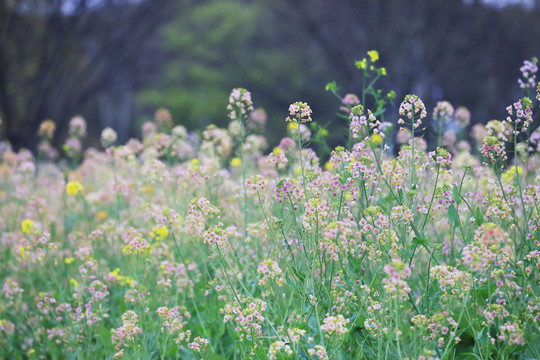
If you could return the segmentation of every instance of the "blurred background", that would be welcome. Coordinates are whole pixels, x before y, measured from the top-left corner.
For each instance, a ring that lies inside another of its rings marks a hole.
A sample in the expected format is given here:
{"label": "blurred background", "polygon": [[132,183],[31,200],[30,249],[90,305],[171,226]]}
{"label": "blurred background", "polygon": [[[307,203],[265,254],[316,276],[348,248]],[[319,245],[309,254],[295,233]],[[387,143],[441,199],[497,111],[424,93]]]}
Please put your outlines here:
{"label": "blurred background", "polygon": [[67,124],[74,115],[81,115],[87,120],[89,136],[85,145],[99,145],[99,134],[107,125],[117,130],[120,143],[140,134],[141,123],[153,118],[156,108],[165,107],[171,111],[174,122],[183,125],[191,132],[213,123],[224,127],[228,123],[226,107],[231,88],[243,87],[251,91],[255,107],[263,107],[268,115],[267,136],[272,147],[284,136],[288,104],[298,100],[308,102],[314,111],[313,119],[321,124],[330,123],[329,143],[334,146],[342,142],[344,133],[332,131],[345,121],[336,116],[340,103],[324,86],[335,79],[341,93],[360,93],[362,76],[355,65],[371,48],[380,51],[379,66],[385,66],[388,75],[379,82],[383,90],[396,92],[396,103],[385,119],[394,122],[398,119],[397,107],[406,94],[415,93],[425,101],[430,115],[437,101],[448,100],[456,107],[465,105],[471,112],[472,124],[506,116],[505,107],[522,96],[517,81],[524,60],[540,54],[540,0],[520,1],[436,0],[107,0],[0,0],[0,137],[8,140],[16,150],[24,147],[35,151],[38,141],[36,133],[42,120],[53,119],[57,125],[55,144],[58,148],[67,136]]}

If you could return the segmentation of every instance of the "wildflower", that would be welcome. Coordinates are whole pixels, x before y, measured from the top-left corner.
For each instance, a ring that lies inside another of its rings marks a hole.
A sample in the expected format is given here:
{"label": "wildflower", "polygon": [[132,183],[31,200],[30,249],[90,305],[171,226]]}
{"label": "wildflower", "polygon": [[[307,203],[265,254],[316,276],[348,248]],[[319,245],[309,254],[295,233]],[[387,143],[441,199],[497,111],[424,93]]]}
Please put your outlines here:
{"label": "wildflower", "polygon": [[448,166],[450,167],[452,165],[451,154],[443,148],[438,147],[435,151],[429,153],[430,158],[431,158],[438,168],[439,167],[443,167]]}
{"label": "wildflower", "polygon": [[351,109],[351,111],[349,115],[351,135],[353,139],[357,139],[364,128],[366,137],[365,140],[370,141],[369,133],[372,131],[380,137],[384,137],[384,133],[380,133],[378,128],[381,124],[369,109],[364,114],[364,107],[361,105],[357,105]]}
{"label": "wildflower", "polygon": [[350,321],[349,319],[345,319],[341,314],[336,317],[329,314],[328,313],[323,321],[325,323],[321,326],[321,330],[327,333],[327,338],[335,332],[337,335],[342,335],[350,331],[345,327]]}
{"label": "wildflower", "polygon": [[123,325],[119,328],[115,329],[111,329],[111,337],[112,343],[117,351],[127,343],[134,342],[135,336],[142,335],[142,329],[137,326],[138,321],[138,317],[135,312],[130,310],[122,315],[122,321]]}
{"label": "wildflower", "polygon": [[509,116],[507,117],[505,122],[503,122],[503,126],[506,125],[506,122],[515,124],[515,128],[517,131],[518,126],[521,126],[521,132],[527,132],[528,128],[533,121],[532,116],[532,101],[527,97],[525,97],[511,105],[506,108]]}
{"label": "wildflower", "polygon": [[160,241],[164,239],[169,233],[167,226],[163,225],[161,226],[157,226],[152,229],[152,233],[151,235],[156,241]]}
{"label": "wildflower", "polygon": [[74,196],[78,194],[79,192],[83,190],[83,186],[81,185],[79,181],[72,181],[67,184],[66,191],[68,196]]}
{"label": "wildflower", "polygon": [[304,123],[312,121],[311,115],[312,111],[308,104],[303,102],[296,102],[291,104],[289,108],[289,114],[291,115],[286,118],[286,122],[299,122]]}
{"label": "wildflower", "polygon": [[38,135],[48,141],[52,140],[56,126],[53,120],[47,119],[41,123],[38,131]]}
{"label": "wildflower", "polygon": [[329,358],[326,351],[325,347],[320,345],[315,345],[315,347],[314,349],[310,349],[308,350],[308,354],[311,356],[316,355],[319,359],[320,360],[328,360]]}
{"label": "wildflower", "polygon": [[277,354],[283,351],[284,352],[290,356],[293,354],[293,350],[291,348],[286,342],[282,341],[274,341],[270,346],[268,353],[268,359],[271,360],[278,359]]}
{"label": "wildflower", "polygon": [[246,189],[248,192],[248,194],[252,194],[250,195],[257,194],[260,190],[262,193],[266,187],[267,183],[262,176],[258,175],[254,175],[247,179],[246,180],[245,185]]}
{"label": "wildflower", "polygon": [[277,262],[272,260],[268,259],[259,263],[258,267],[257,272],[263,276],[259,281],[259,285],[266,285],[270,277],[273,281],[275,279],[277,283],[280,287],[285,279],[281,278],[282,271]]}
{"label": "wildflower", "polygon": [[343,99],[342,102],[344,105],[357,105],[361,102],[360,101],[357,95],[353,94],[346,94]]}
{"label": "wildflower", "polygon": [[229,112],[229,117],[231,120],[245,118],[247,115],[247,113],[253,110],[253,104],[251,98],[251,93],[245,89],[241,88],[234,88],[231,93],[229,97],[229,105],[226,107]]}
{"label": "wildflower", "polygon": [[234,157],[231,161],[230,163],[232,167],[237,167],[241,166],[242,161],[241,160],[240,158],[236,157]]}
{"label": "wildflower", "polygon": [[366,69],[367,65],[367,60],[368,59],[364,58],[360,61],[356,61],[356,63],[355,64],[358,69]]}
{"label": "wildflower", "polygon": [[378,147],[382,145],[383,141],[383,137],[379,134],[377,133],[373,133],[371,137],[371,143],[372,143],[374,147]]}
{"label": "wildflower", "polygon": [[82,116],[75,116],[70,120],[69,125],[69,135],[76,138],[82,138],[86,136],[87,126],[87,124],[85,120]]}
{"label": "wildflower", "polygon": [[191,350],[199,352],[204,353],[207,346],[209,342],[209,340],[205,338],[197,337],[196,337],[193,342],[189,343],[188,346]]}
{"label": "wildflower", "polygon": [[367,53],[370,58],[371,62],[373,62],[373,63],[379,60],[379,54],[377,50],[371,50],[367,52]]}
{"label": "wildflower", "polygon": [[470,112],[466,107],[462,106],[458,108],[457,108],[454,114],[455,119],[462,129],[466,128],[470,123],[470,120],[471,116]]}
{"label": "wildflower", "polygon": [[34,224],[32,220],[28,219],[26,219],[22,221],[21,225],[21,229],[24,234],[28,234],[32,231],[33,225]]}
{"label": "wildflower", "polygon": [[219,226],[215,226],[212,228],[210,228],[205,232],[204,237],[204,243],[207,244],[211,244],[216,243],[221,249],[225,248],[229,246],[227,233],[220,227]]}
{"label": "wildflower", "polygon": [[537,63],[537,59],[533,58],[532,60],[525,60],[523,65],[520,69],[521,73],[522,73],[523,79],[518,79],[518,83],[522,89],[533,88],[535,83],[536,75],[538,70]]}
{"label": "wildflower", "polygon": [[519,166],[517,166],[517,172],[516,170],[516,166],[511,166],[506,172],[502,174],[502,176],[506,181],[506,182],[510,183],[515,179],[516,175],[522,175],[523,171],[521,167]]}
{"label": "wildflower", "polygon": [[491,162],[495,162],[501,158],[506,159],[506,153],[504,145],[494,136],[488,136],[483,140],[482,145],[480,151],[483,156],[491,160]]}
{"label": "wildflower", "polygon": [[264,109],[260,108],[258,108],[251,112],[246,125],[248,129],[258,131],[262,131],[264,128],[266,124],[268,117]]}
{"label": "wildflower", "polygon": [[[421,119],[426,118],[426,109],[424,104],[420,98],[416,95],[407,95],[403,101],[400,106],[399,113],[401,116],[405,116],[411,120],[415,119],[415,115],[419,114],[414,124],[413,123],[414,128],[418,128],[422,123]],[[404,120],[399,118],[398,123],[400,124],[404,124]]]}
{"label": "wildflower", "polygon": [[169,109],[165,108],[162,107],[157,109],[154,115],[154,119],[158,128],[162,131],[166,131],[170,130],[173,126],[173,120],[172,115]]}
{"label": "wildflower", "polygon": [[228,322],[233,319],[236,325],[236,331],[240,333],[240,341],[242,341],[246,338],[251,341],[256,337],[262,337],[262,324],[266,319],[263,315],[267,307],[267,303],[263,300],[251,298],[244,298],[239,304],[237,300],[231,304],[226,304],[224,308],[220,309],[220,312],[224,314],[223,322]]}
{"label": "wildflower", "polygon": [[99,221],[103,220],[107,218],[108,214],[106,211],[102,210],[97,213],[95,217],[97,221]]}
{"label": "wildflower", "polygon": [[109,127],[108,127],[104,129],[103,130],[100,137],[101,145],[102,143],[103,148],[107,148],[113,144],[117,141],[117,132],[113,129]]}
{"label": "wildflower", "polygon": [[442,102],[437,102],[437,104],[433,111],[433,119],[445,122],[450,122],[451,118],[454,113],[454,109],[452,105],[447,101],[440,101]]}

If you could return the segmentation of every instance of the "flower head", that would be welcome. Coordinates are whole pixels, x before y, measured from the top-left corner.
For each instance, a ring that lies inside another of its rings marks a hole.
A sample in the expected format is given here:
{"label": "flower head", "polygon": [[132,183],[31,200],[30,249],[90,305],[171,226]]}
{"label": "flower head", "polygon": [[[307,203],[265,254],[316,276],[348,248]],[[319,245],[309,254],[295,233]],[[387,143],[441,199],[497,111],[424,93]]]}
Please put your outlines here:
{"label": "flower head", "polygon": [[[420,98],[416,95],[407,95],[403,101],[400,106],[399,113],[401,116],[405,116],[409,119],[412,120],[416,118],[416,122],[413,124],[414,128],[420,127],[421,123],[421,119],[426,118],[426,109],[424,104]],[[404,123],[404,119],[399,119],[398,123],[402,124]],[[414,115],[418,115],[417,117]]]}
{"label": "flower head", "polygon": [[247,117],[248,112],[253,111],[253,104],[251,98],[251,93],[243,88],[234,88],[231,93],[229,99],[229,105],[226,107],[229,112],[229,119],[239,119]]}
{"label": "flower head", "polygon": [[28,234],[30,233],[33,227],[33,221],[29,219],[26,219],[22,221],[21,225],[21,229],[23,233]]}
{"label": "flower head", "polygon": [[81,185],[79,181],[72,181],[68,183],[66,188],[66,192],[68,196],[74,196],[78,194],[79,192],[83,190],[83,186]]}
{"label": "flower head", "polygon": [[312,111],[308,104],[303,102],[296,102],[291,104],[289,108],[289,112],[290,116],[286,118],[286,121],[301,122],[303,123],[312,121],[311,115]]}
{"label": "flower head", "polygon": [[152,229],[152,237],[157,241],[163,240],[164,238],[168,236],[169,232],[167,226],[163,225],[161,226],[157,226]]}

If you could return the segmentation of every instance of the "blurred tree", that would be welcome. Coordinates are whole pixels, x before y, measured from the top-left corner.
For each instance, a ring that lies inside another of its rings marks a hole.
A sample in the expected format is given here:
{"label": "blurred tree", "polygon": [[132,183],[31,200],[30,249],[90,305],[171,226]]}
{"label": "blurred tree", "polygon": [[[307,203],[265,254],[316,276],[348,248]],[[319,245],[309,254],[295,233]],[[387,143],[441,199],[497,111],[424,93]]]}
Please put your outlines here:
{"label": "blurred tree", "polygon": [[277,1],[269,2],[233,0],[191,1],[192,7],[180,12],[176,20],[164,28],[163,35],[171,61],[165,69],[162,77],[153,88],[140,92],[139,102],[150,111],[160,106],[165,106],[171,110],[177,122],[183,123],[193,130],[203,128],[212,122],[222,126],[227,124],[226,107],[231,89],[235,87],[243,87],[250,90],[256,107],[265,107],[271,120],[268,124],[270,140],[274,142],[284,133],[284,121],[289,104],[298,100],[308,101],[315,110],[319,120],[324,113],[327,120],[335,111],[335,106],[325,107],[330,97],[324,91],[324,85],[333,78],[326,78],[324,58],[312,39],[302,33],[297,33],[297,28],[286,13],[289,9],[285,2]]}
{"label": "blurred tree", "polygon": [[[224,125],[226,121],[225,105],[230,88],[241,86],[251,90],[256,106],[264,106],[270,115],[270,133],[274,142],[283,132],[283,120],[289,103],[298,100],[308,101],[314,110],[314,119],[320,122],[337,121],[334,114],[339,104],[323,90],[326,83],[335,79],[344,92],[360,92],[361,74],[354,68],[354,62],[364,57],[367,50],[378,49],[381,55],[381,64],[387,68],[389,76],[380,83],[386,89],[396,90],[398,103],[408,93],[418,93],[431,110],[439,100],[447,99],[457,106],[466,105],[473,113],[473,122],[484,122],[504,114],[505,107],[520,95],[516,80],[523,60],[540,54],[540,43],[528,40],[540,37],[540,9],[529,9],[518,6],[496,9],[477,2],[468,4],[461,0],[394,0],[380,1],[358,0],[276,0],[271,2],[239,0],[207,0],[192,2],[163,33],[171,61],[152,90],[142,91],[139,103],[152,109],[162,105],[171,108],[176,119],[192,128],[203,127],[212,122]],[[396,109],[388,113],[396,119]]]}
{"label": "blurred tree", "polygon": [[137,87],[145,83],[151,61],[146,60],[156,48],[152,46],[154,30],[166,21],[177,5],[175,0],[163,0],[156,7],[154,1],[112,0],[94,1],[78,0],[0,0],[0,116],[5,122],[7,138],[17,147],[23,146],[32,148],[35,144],[35,131],[39,123],[46,118],[53,118],[62,129],[72,115],[81,113],[85,116],[97,117],[98,113],[94,110],[98,104],[117,119],[107,119],[114,124],[96,124],[91,120],[89,125],[100,128],[106,125],[112,125],[117,128],[122,139],[127,138],[132,116],[132,94]]}

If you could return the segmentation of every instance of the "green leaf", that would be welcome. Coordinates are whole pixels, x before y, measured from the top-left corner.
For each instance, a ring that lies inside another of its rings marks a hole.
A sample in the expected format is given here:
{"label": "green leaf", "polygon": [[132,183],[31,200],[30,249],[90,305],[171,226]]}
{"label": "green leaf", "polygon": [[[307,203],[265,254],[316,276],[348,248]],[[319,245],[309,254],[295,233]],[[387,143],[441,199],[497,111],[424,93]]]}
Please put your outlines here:
{"label": "green leaf", "polygon": [[453,198],[459,206],[460,203],[461,205],[462,200],[461,198],[459,189],[457,185],[456,184],[453,188]]}
{"label": "green leaf", "polygon": [[477,354],[470,352],[468,353],[462,353],[462,355],[465,355],[472,356],[477,359],[480,360],[482,360],[482,358],[480,358]]}
{"label": "green leaf", "polygon": [[461,225],[459,215],[456,209],[453,205],[449,205],[451,206],[448,209],[448,219],[452,227],[460,227]]}
{"label": "green leaf", "polygon": [[286,272],[285,277],[286,283],[293,289],[298,292],[299,291],[297,286],[296,285],[290,278]]}
{"label": "green leaf", "polygon": [[414,237],[412,241],[413,244],[420,245],[426,245],[428,242],[429,241],[425,238]]}
{"label": "green leaf", "polygon": [[474,214],[475,218],[475,225],[479,226],[483,224],[484,221],[483,216],[483,211],[479,208],[478,207],[475,216]]}

